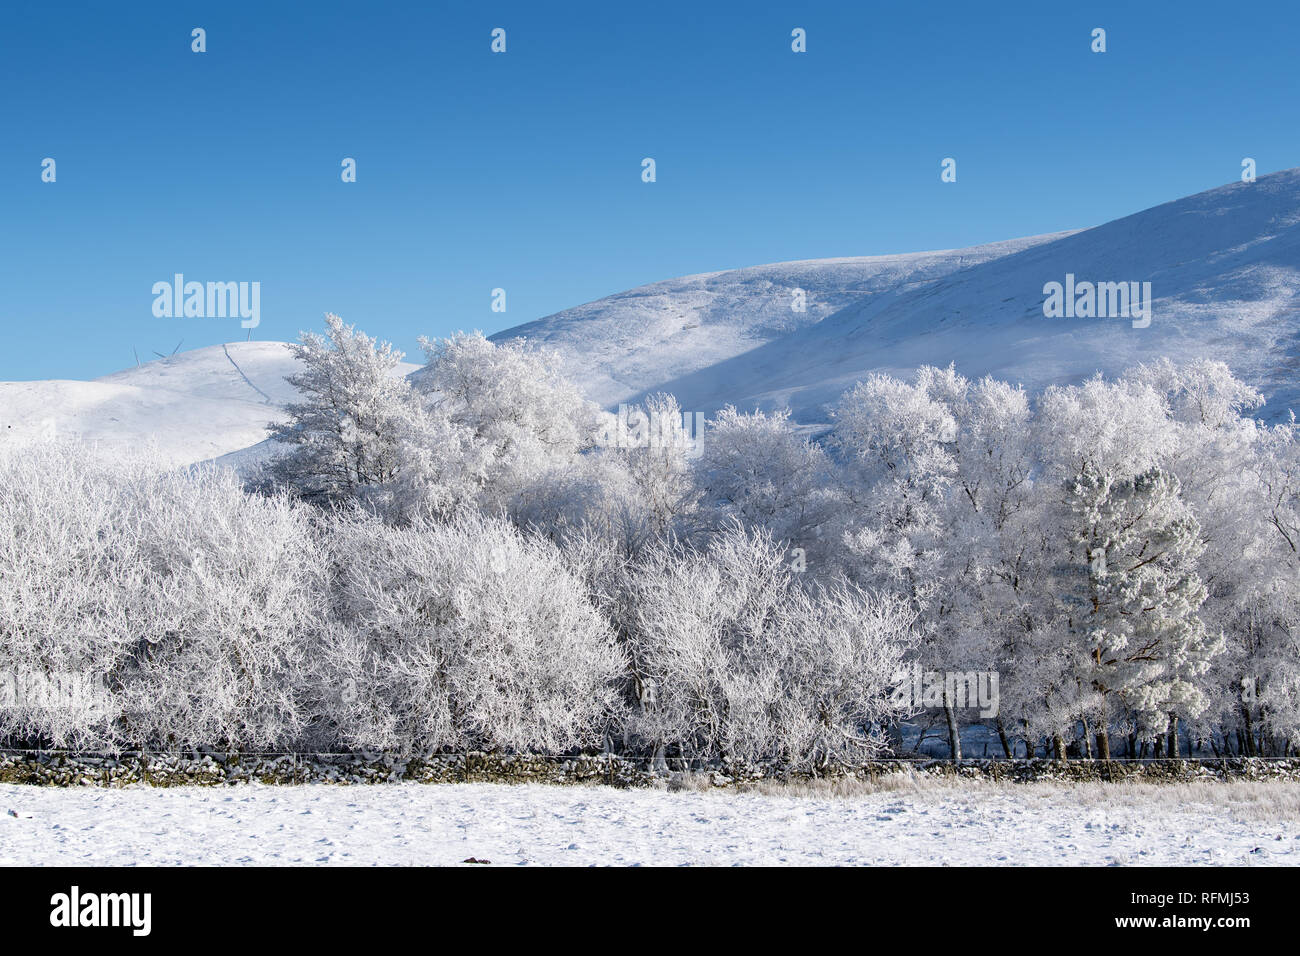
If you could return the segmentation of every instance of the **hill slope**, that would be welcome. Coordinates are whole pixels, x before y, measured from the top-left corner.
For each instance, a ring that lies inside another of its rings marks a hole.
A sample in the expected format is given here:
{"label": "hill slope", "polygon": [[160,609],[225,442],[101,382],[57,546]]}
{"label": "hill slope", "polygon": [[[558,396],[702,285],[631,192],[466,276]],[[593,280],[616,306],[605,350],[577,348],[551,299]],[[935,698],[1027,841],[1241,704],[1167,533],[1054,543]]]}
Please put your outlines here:
{"label": "hill slope", "polygon": [[[1111,374],[1156,357],[1219,357],[1266,393],[1268,418],[1300,403],[1300,170],[1289,170],[1177,200],[1091,229],[944,253],[775,265],[658,283],[502,332],[497,339],[523,335],[558,349],[594,398],[610,405],[660,390],[675,393],[687,409],[710,412],[727,403],[745,409],[788,405],[805,422],[825,421],[827,404],[872,370],[907,374],[919,364],[955,364],[968,376],[992,374],[1036,388],[1054,383],[1077,382],[1099,371]],[[1136,328],[1126,319],[1051,319],[1043,317],[1044,283],[1063,282],[1069,273],[1081,281],[1149,281],[1155,303],[1150,327]],[[775,290],[800,283],[819,306],[785,328],[771,316],[789,308]]]}
{"label": "hill slope", "polygon": [[[572,379],[583,384],[591,398],[608,408],[643,395],[684,374],[701,371],[815,325],[847,308],[904,290],[918,288],[954,272],[1066,236],[1069,232],[986,244],[970,248],[883,256],[794,261],[691,276],[658,282],[592,302],[492,335],[496,342],[520,336],[562,353]],[[805,292],[805,312],[791,309],[796,288]]]}
{"label": "hill slope", "polygon": [[[280,417],[282,405],[294,399],[297,390],[284,379],[298,369],[287,344],[272,342],[246,342],[191,350],[88,382],[60,380],[0,383],[0,440],[20,441],[39,436],[78,437],[91,443],[154,447],[164,462],[178,466],[221,456],[257,444],[266,437],[268,423]],[[416,368],[407,364],[404,373]]]}
{"label": "hill slope", "polygon": [[[492,336],[499,342],[519,335],[560,351],[571,377],[607,408],[661,390],[675,393],[686,410],[711,412],[728,403],[743,408],[789,406],[805,425],[827,421],[829,403],[873,370],[908,375],[918,364],[955,364],[967,376],[995,375],[1037,389],[1159,358],[1218,357],[1266,394],[1265,419],[1300,410],[1300,170],[1289,170],[1170,202],[1094,228],[939,252],[781,263],[666,280],[576,307]],[[264,456],[266,428],[296,391],[284,379],[296,369],[290,350],[283,343],[253,342],[198,349],[89,382],[56,381],[0,383],[0,442],[48,434],[78,435],[93,441],[156,445],[166,460],[179,465],[220,457],[234,464]],[[1044,283],[1063,282],[1067,274],[1092,282],[1150,282],[1154,301],[1151,325],[1134,329],[1130,320],[1044,318]],[[792,310],[794,289],[805,290],[806,311]]]}

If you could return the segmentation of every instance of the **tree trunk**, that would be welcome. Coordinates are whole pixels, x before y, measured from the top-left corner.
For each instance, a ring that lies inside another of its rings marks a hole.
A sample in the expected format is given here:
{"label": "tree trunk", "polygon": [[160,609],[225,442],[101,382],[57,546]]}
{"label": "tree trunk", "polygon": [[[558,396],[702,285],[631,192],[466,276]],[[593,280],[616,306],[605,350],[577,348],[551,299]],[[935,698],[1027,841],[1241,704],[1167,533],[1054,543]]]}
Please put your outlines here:
{"label": "tree trunk", "polygon": [[1168,753],[1171,758],[1178,758],[1182,755],[1180,754],[1179,733],[1179,722],[1176,715],[1170,714],[1170,725],[1168,735]]}
{"label": "tree trunk", "polygon": [[1008,759],[1012,759],[1012,749],[1000,714],[996,719],[996,729],[1004,751],[1004,756]]}
{"label": "tree trunk", "polygon": [[665,748],[663,742],[657,742],[654,747],[652,759],[652,772],[656,774],[668,774],[668,768],[665,756]]}
{"label": "tree trunk", "polygon": [[891,723],[887,725],[886,736],[887,744],[892,754],[896,756],[901,756],[904,746],[901,725],[897,723]]}
{"label": "tree trunk", "polygon": [[1093,759],[1093,751],[1091,730],[1085,717],[1081,721],[1083,729],[1082,742],[1083,740],[1083,748],[1086,759]]}
{"label": "tree trunk", "polygon": [[947,697],[947,692],[945,688],[944,709],[947,725],[951,757],[955,763],[960,763],[962,759],[960,736],[954,709]]}
{"label": "tree trunk", "polygon": [[1109,722],[1107,708],[1107,699],[1104,692],[1101,697],[1101,703],[1096,732],[1097,748],[1097,758],[1103,761],[1111,761],[1109,734]]}
{"label": "tree trunk", "polygon": [[1241,708],[1244,722],[1244,733],[1240,734],[1243,742],[1242,751],[1246,757],[1256,757],[1253,733],[1250,710],[1244,703]]}
{"label": "tree trunk", "polygon": [[1056,761],[1061,762],[1066,762],[1067,758],[1066,742],[1060,733],[1056,733],[1053,737],[1054,756]]}

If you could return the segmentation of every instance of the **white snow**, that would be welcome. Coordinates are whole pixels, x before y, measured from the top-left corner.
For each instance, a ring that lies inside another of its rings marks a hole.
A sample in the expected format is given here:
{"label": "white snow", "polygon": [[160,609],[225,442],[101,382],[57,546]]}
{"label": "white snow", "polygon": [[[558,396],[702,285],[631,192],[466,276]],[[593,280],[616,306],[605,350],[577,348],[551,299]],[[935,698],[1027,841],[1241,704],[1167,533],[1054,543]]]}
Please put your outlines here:
{"label": "white snow", "polygon": [[[1114,376],[1139,361],[1215,356],[1266,395],[1265,418],[1278,419],[1300,404],[1300,171],[1293,169],[1179,199],[1097,227],[942,251],[780,263],[666,280],[610,296],[496,334],[495,341],[523,335],[562,354],[568,374],[592,399],[609,408],[656,391],[672,392],[686,411],[711,413],[729,403],[741,409],[791,407],[796,420],[811,427],[827,422],[827,405],[873,370],[909,377],[919,364],[956,365],[972,380],[987,374],[1029,387],[1076,383],[1098,371]],[[283,379],[295,366],[284,343],[248,342],[194,350],[89,382],[56,381],[0,383],[0,441],[51,430],[101,441],[156,445],[167,460],[180,465],[250,450],[224,460],[238,466],[265,456],[266,424],[294,394]],[[1047,319],[1042,313],[1044,283],[1064,281],[1067,272],[1090,282],[1150,281],[1155,302],[1151,326],[1137,330],[1125,319]],[[790,309],[796,287],[807,292],[807,311]],[[378,326],[364,331],[383,339],[392,333]]]}
{"label": "white snow", "polygon": [[[793,262],[670,280],[602,299],[498,334],[496,340],[522,335],[558,350],[590,397],[608,406],[660,390],[675,394],[684,410],[710,412],[728,403],[744,411],[788,406],[804,424],[827,421],[826,405],[874,370],[909,377],[919,364],[956,365],[971,380],[988,374],[1035,390],[1050,384],[1075,384],[1099,371],[1113,376],[1141,360],[1219,358],[1269,399],[1263,417],[1278,418],[1300,405],[1296,369],[1300,361],[1300,168],[1196,194],[1090,229],[941,252],[871,258]],[[1050,319],[1043,317],[1044,283],[1064,281],[1068,272],[1083,282],[1150,282],[1154,305],[1151,326],[1136,329],[1125,319]],[[794,287],[808,291],[808,311],[802,315],[789,309]]]}
{"label": "white snow", "polygon": [[[707,378],[713,368],[764,345],[781,340],[864,301],[918,287],[962,269],[1070,235],[1066,232],[991,243],[975,247],[880,256],[793,261],[689,276],[657,282],[572,308],[492,336],[497,341],[520,336],[562,353],[571,379],[582,384],[589,398],[608,408],[638,397],[684,375],[699,372]],[[794,289],[805,291],[806,312],[792,310]]]}
{"label": "white snow", "polygon": [[[0,383],[0,441],[20,441],[46,437],[73,438],[108,447],[117,442],[134,448],[151,447],[166,465],[187,465],[235,452],[264,441],[268,423],[281,418],[281,405],[296,399],[297,392],[284,378],[299,371],[287,344],[274,342],[244,342],[195,349],[88,382],[62,380]],[[401,373],[406,375],[418,366],[403,362]]]}
{"label": "white snow", "polygon": [[0,863],[12,865],[456,864],[472,857],[499,865],[701,865],[768,864],[991,865],[1295,865],[1300,862],[1300,822],[1293,784],[1191,784],[1172,789],[1167,785],[991,785],[968,781],[952,787],[850,796],[774,796],[757,793],[635,790],[580,786],[469,784],[275,787],[259,785],[204,788],[59,789],[0,784]]}

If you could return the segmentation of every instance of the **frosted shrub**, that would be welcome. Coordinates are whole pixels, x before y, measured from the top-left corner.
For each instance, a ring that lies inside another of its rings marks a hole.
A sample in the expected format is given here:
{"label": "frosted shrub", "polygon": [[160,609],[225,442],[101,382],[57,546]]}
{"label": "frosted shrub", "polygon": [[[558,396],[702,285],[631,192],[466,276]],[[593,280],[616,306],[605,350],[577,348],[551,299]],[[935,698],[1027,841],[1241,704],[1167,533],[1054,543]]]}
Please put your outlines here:
{"label": "frosted shrub", "polygon": [[548,541],[523,535],[505,521],[468,514],[446,525],[422,520],[398,529],[361,515],[340,516],[334,529],[335,619],[322,648],[324,680],[338,691],[324,698],[324,713],[336,723],[339,741],[348,746],[421,754],[448,747],[518,751],[560,751],[599,742],[616,705],[616,683],[625,667],[611,631],[587,600],[581,583],[565,569],[559,552]]}
{"label": "frosted shrub", "polygon": [[141,558],[135,642],[123,670],[124,694],[129,707],[127,731],[132,738],[179,745],[266,749],[296,744],[309,718],[300,701],[301,677],[316,639],[325,602],[321,588],[324,563],[306,509],[281,496],[263,497],[245,494],[230,472],[161,475],[145,487],[149,501],[137,518]]}
{"label": "frosted shrub", "polygon": [[785,554],[766,533],[750,533],[732,523],[701,550],[664,543],[649,550],[634,572],[628,620],[630,648],[639,706],[628,728],[658,748],[674,748],[688,755],[729,756],[750,761],[776,756],[794,764],[866,756],[882,746],[873,733],[881,721],[895,716],[889,700],[890,681],[901,667],[912,617],[897,602],[877,600],[847,584],[805,591],[786,565]]}
{"label": "frosted shrub", "polygon": [[276,746],[295,739],[307,720],[294,698],[295,682],[317,615],[316,551],[305,515],[283,499],[247,496],[227,472],[167,473],[145,458],[109,460],[80,445],[48,445],[0,456],[0,672],[23,675],[75,674],[96,693],[54,703],[9,701],[0,710],[0,733],[67,746],[225,746],[237,748]]}
{"label": "frosted shrub", "polygon": [[0,709],[0,734],[47,741],[59,746],[97,745],[105,741],[122,702],[114,697],[106,708],[89,703],[48,707],[28,697],[18,685],[43,674],[74,673],[85,674],[91,684],[105,683],[123,659],[129,646],[132,592],[138,588],[139,572],[135,543],[119,518],[132,507],[132,493],[120,470],[86,456],[81,461],[69,447],[34,444],[19,451],[0,451],[0,670],[12,684]]}

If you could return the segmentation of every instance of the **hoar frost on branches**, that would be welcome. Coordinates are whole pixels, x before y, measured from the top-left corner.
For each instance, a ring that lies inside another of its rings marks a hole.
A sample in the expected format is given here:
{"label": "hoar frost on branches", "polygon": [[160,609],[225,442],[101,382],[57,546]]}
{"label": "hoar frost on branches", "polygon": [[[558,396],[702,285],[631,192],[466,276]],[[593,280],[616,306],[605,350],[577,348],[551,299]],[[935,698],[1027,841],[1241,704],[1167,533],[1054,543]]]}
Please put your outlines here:
{"label": "hoar frost on branches", "polygon": [[[476,333],[422,342],[428,364],[409,378],[400,374],[401,353],[328,316],[325,336],[306,335],[297,349],[301,398],[272,431],[278,456],[245,487],[223,470],[170,471],[143,459],[112,461],[73,444],[0,450],[0,672],[46,680],[69,673],[102,690],[52,707],[39,698],[2,701],[0,735],[54,746],[341,747],[420,755],[451,749],[569,752],[620,742],[625,752],[813,766],[862,758],[899,743],[898,722],[927,718],[899,710],[890,691],[904,667],[1000,674],[1001,706],[992,722],[1005,753],[1115,755],[1179,753],[1184,739],[1244,753],[1287,753],[1300,739],[1300,426],[1254,420],[1261,398],[1219,362],[1157,363],[1034,396],[1006,382],[922,366],[910,382],[874,374],[841,397],[829,433],[814,441],[782,411],[721,409],[701,435],[688,433],[675,397],[652,394],[630,413],[660,426],[650,442],[611,441],[615,422],[563,378],[558,356],[518,340],[497,344]],[[964,712],[946,694],[940,709],[953,757],[960,757]]]}
{"label": "hoar frost on branches", "polygon": [[724,756],[744,760],[775,756],[794,765],[860,759],[883,748],[876,731],[896,714],[887,695],[900,666],[912,615],[897,601],[874,598],[844,582],[806,590],[786,566],[786,554],[764,533],[750,533],[734,523],[715,535],[701,551],[668,540],[652,547],[630,572],[628,643],[638,706],[628,726],[638,736],[687,756]]}
{"label": "hoar frost on branches", "polygon": [[18,454],[0,454],[0,672],[78,673],[105,694],[52,706],[0,708],[0,734],[66,747],[198,746],[271,747],[299,738],[310,719],[297,698],[298,684],[322,610],[319,551],[306,513],[281,496],[250,496],[227,471],[168,472],[146,459],[109,460],[78,444],[37,446]]}
{"label": "hoar frost on branches", "polygon": [[502,519],[465,515],[449,523],[419,522],[397,529],[365,515],[340,515],[331,525],[334,621],[319,652],[320,686],[340,688],[325,699],[322,710],[335,726],[341,743],[353,747],[422,755],[441,748],[555,752],[596,744],[617,716],[616,683],[625,669],[620,648],[551,543],[522,534]]}

